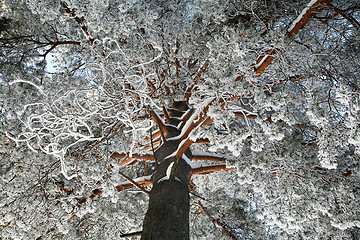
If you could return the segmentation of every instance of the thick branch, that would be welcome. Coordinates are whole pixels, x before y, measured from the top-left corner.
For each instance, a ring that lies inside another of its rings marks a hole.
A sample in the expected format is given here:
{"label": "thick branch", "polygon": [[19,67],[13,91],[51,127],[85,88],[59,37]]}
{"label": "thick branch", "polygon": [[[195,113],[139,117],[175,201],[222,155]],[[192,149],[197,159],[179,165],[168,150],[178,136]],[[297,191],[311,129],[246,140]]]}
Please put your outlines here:
{"label": "thick branch", "polygon": [[151,117],[155,123],[159,128],[163,142],[167,142],[166,141],[165,135],[166,137],[168,134],[167,128],[166,127],[162,120],[156,112],[151,109],[148,109],[149,112]]}
{"label": "thick branch", "polygon": [[299,30],[305,26],[310,20],[312,16],[316,15],[316,14],[324,9],[326,5],[327,5],[332,1],[330,0],[317,0],[312,6],[308,7],[306,7],[300,15],[293,21],[288,30],[288,31],[287,35],[291,38],[292,38],[297,34]]}
{"label": "thick branch", "polygon": [[205,174],[219,171],[224,170],[224,171],[233,170],[237,168],[235,167],[226,168],[228,167],[224,164],[225,165],[218,165],[206,166],[192,169],[192,173],[193,175],[198,174]]}
{"label": "thick branch", "polygon": [[156,90],[156,88],[152,81],[147,78],[146,79],[148,86],[149,90],[154,92],[152,93],[155,94]]}
{"label": "thick branch", "polygon": [[150,144],[142,149],[145,150],[152,150],[153,147],[155,151],[158,147],[159,147],[161,143],[161,139],[158,140],[153,142],[153,146]]}
{"label": "thick branch", "polygon": [[193,142],[192,140],[188,139],[184,140],[183,141],[181,147],[177,150],[176,157],[177,158],[181,158],[185,152],[191,145]]}
{"label": "thick branch", "polygon": [[217,156],[203,155],[193,155],[192,159],[190,160],[200,160],[211,161],[222,162],[226,162],[226,158]]}
{"label": "thick branch", "polygon": [[257,117],[257,115],[253,114],[245,114],[242,112],[235,112],[235,116],[240,117],[245,117],[251,119],[256,119]]}
{"label": "thick branch", "polygon": [[[118,164],[121,166],[125,165],[126,164],[135,159],[145,160],[150,161],[155,161],[155,159],[153,155],[146,155],[132,154],[131,158],[128,154],[122,153],[113,153],[110,158],[123,159],[123,160]],[[126,158],[124,159],[123,158]]]}
{"label": "thick branch", "polygon": [[61,45],[80,45],[80,42],[74,41],[61,41],[57,42],[51,43],[52,45],[45,53],[41,55],[42,57],[46,58],[47,54],[51,52],[53,50],[58,46]]}
{"label": "thick branch", "polygon": [[182,129],[188,120],[193,114],[195,109],[193,108],[190,109],[190,110],[185,113],[181,116],[181,122],[180,129]]}
{"label": "thick branch", "polygon": [[[199,120],[195,121],[193,119],[193,113],[186,122],[191,121],[190,126],[188,126],[186,130],[182,135],[180,139],[179,139],[180,141],[185,139],[188,138],[188,137],[192,130],[196,128],[199,124],[203,124],[206,117],[207,112],[210,106],[214,103],[215,99],[215,97],[213,100],[209,101],[207,105],[204,107],[199,115],[200,116],[194,116]],[[209,121],[208,124],[210,123]]]}
{"label": "thick branch", "polygon": [[61,185],[58,185],[60,189],[61,189],[68,193],[68,194],[72,194],[74,191],[74,190],[66,188],[65,187],[63,184],[59,184]]}
{"label": "thick branch", "polygon": [[127,238],[134,237],[138,237],[142,235],[142,231],[138,231],[140,232],[128,233],[130,234],[123,234],[119,236],[122,238]]}
{"label": "thick branch", "polygon": [[162,110],[163,110],[164,115],[167,122],[168,123],[170,124],[171,123],[171,119],[169,114],[166,108],[163,106]]}
{"label": "thick branch", "polygon": [[[159,137],[161,136],[161,132],[160,131],[156,131],[156,132],[152,134],[152,139],[155,140]],[[145,140],[149,142],[150,140],[150,138],[146,138]]]}
{"label": "thick branch", "polygon": [[[190,115],[188,120],[187,121],[182,127],[182,128],[186,126],[186,130],[185,130],[177,141],[178,141],[179,145],[179,147],[176,154],[176,158],[181,158],[184,152],[190,147],[193,142],[189,137],[190,133],[197,127],[201,124],[201,126],[204,126],[211,123],[211,121],[210,117],[206,119],[206,115],[209,108],[213,103],[215,99],[215,98],[210,101],[207,104],[198,116],[195,116],[194,113]],[[194,121],[194,119],[195,118],[198,120]]]}
{"label": "thick branch", "polygon": [[[288,37],[292,38],[297,34],[299,30],[307,24],[310,20],[311,16],[313,16],[317,13],[323,10],[327,4],[328,5],[331,1],[332,0],[318,0],[311,6],[306,7],[298,17],[294,20],[289,28],[287,33]],[[275,49],[270,49],[265,52],[270,55],[267,55],[261,56],[257,59],[256,63],[255,68],[256,77],[260,77],[261,75],[274,59],[275,57],[272,55],[275,54],[277,50]],[[354,21],[348,17],[341,15],[345,18],[353,24],[359,23],[356,20]],[[235,79],[236,82],[244,78],[240,76]],[[335,9],[332,10],[336,11]]]}
{"label": "thick branch", "polygon": [[274,59],[276,57],[272,56],[272,55],[276,53],[277,50],[275,49],[270,49],[266,51],[267,55],[268,53],[269,55],[260,56],[257,61],[255,67],[255,69],[256,77],[260,77],[261,75],[264,71],[271,63]]}
{"label": "thick branch", "polygon": [[92,195],[90,195],[91,200],[92,199],[99,195],[103,193],[104,192],[99,189],[95,189],[92,191]]}
{"label": "thick branch", "polygon": [[[117,191],[121,191],[124,190],[131,188],[135,187],[134,186],[134,184],[130,183],[126,183],[124,184],[123,184],[116,186]],[[136,183],[144,187],[147,186],[151,185],[152,183],[152,181],[150,180],[142,180],[140,181],[136,181]]]}
{"label": "thick branch", "polygon": [[[148,195],[150,195],[148,191],[147,191],[141,186],[136,182],[134,181],[130,178],[126,176],[126,175],[119,171],[119,174],[129,181],[134,185],[140,189],[142,191]],[[118,187],[119,186],[115,187],[118,188]]]}

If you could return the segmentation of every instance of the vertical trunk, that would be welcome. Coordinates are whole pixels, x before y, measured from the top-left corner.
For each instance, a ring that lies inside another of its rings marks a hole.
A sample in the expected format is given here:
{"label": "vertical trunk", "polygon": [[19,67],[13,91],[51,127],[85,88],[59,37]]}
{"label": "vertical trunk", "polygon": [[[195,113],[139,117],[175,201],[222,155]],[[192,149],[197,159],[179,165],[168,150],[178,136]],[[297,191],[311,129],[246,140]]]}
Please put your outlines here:
{"label": "vertical trunk", "polygon": [[[170,140],[172,137],[179,136],[180,132],[176,127],[180,122],[179,119],[188,108],[187,103],[183,101],[179,102],[174,102],[173,108],[171,109],[167,120],[169,125],[164,125],[153,114],[153,118],[166,138],[161,147],[155,151],[154,156],[157,161],[160,162],[152,176],[153,187],[150,193],[150,198],[147,212],[144,219],[143,226],[142,240],[189,240],[189,210],[190,206],[189,197],[189,185],[191,174],[191,168],[183,158],[170,157],[176,153],[180,143],[178,139]],[[187,158],[191,159],[192,155],[188,148],[184,153]]]}
{"label": "vertical trunk", "polygon": [[[144,219],[143,228],[142,240],[189,240],[189,188],[189,181],[191,173],[191,167],[182,159],[171,158],[163,161],[158,167],[156,171],[153,175],[153,187],[150,193],[150,197],[148,209]],[[169,166],[174,161],[172,168],[170,180],[160,180],[168,174],[166,173],[169,167]]]}

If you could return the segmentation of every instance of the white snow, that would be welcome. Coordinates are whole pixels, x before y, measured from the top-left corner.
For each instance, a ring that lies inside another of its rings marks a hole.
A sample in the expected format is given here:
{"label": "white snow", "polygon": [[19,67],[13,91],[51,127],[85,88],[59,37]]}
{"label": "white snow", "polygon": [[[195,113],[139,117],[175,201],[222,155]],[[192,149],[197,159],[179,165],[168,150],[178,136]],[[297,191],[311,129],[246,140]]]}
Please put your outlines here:
{"label": "white snow", "polygon": [[174,165],[174,162],[171,162],[168,167],[166,172],[166,176],[162,177],[158,182],[159,183],[163,181],[166,181],[170,179],[170,177],[173,165]]}
{"label": "white snow", "polygon": [[185,133],[191,125],[195,119],[197,119],[199,115],[202,111],[202,109],[209,105],[210,103],[214,98],[215,97],[210,97],[206,99],[205,99],[201,107],[197,108],[190,118],[188,119],[186,123],[182,129],[180,134],[177,136],[173,137],[167,140],[176,140],[181,138]]}
{"label": "white snow", "polygon": [[223,155],[218,154],[207,152],[202,151],[195,149],[193,150],[192,151],[192,155],[195,156],[202,156],[217,157],[222,158],[225,156]]}
{"label": "white snow", "polygon": [[171,174],[172,168],[174,164],[174,162],[171,162],[171,165],[170,163],[167,169],[166,174],[167,179],[169,179]]}
{"label": "white snow", "polygon": [[258,64],[254,65],[254,68],[257,69],[263,64],[263,62],[271,55],[265,55]]}
{"label": "white snow", "polygon": [[17,79],[18,80],[11,81],[9,84],[10,86],[16,83],[26,83],[35,87],[41,94],[45,95],[45,93],[43,91],[42,87],[35,84],[29,81],[25,80]]}
{"label": "white snow", "polygon": [[178,148],[171,154],[164,159],[167,159],[173,157],[175,157],[176,156],[178,152],[181,148],[186,142],[188,139],[189,138],[186,138],[182,140],[178,146]]}
{"label": "white snow", "polygon": [[184,154],[182,155],[182,159],[184,159],[189,166],[193,169],[196,168],[201,167],[201,165],[195,164]]}
{"label": "white snow", "polygon": [[176,140],[181,138],[185,133],[191,125],[193,121],[197,118],[199,113],[200,113],[200,109],[199,111],[198,108],[188,120],[185,124],[181,131],[182,132],[178,135],[167,140]]}

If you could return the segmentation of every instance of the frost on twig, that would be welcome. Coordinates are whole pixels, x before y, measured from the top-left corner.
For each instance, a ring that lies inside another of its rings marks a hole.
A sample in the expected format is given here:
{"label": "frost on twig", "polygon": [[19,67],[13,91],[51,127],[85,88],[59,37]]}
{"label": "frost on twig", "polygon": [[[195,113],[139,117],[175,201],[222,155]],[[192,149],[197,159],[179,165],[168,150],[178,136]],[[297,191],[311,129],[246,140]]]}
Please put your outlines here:
{"label": "frost on twig", "polygon": [[94,143],[98,144],[114,137],[115,131],[115,125],[123,125],[121,133],[128,138],[128,150],[130,159],[134,151],[138,148],[137,143],[141,137],[147,132],[151,126],[148,119],[139,117],[146,115],[145,106],[150,106],[161,109],[156,102],[150,95],[150,90],[143,87],[148,85],[149,79],[154,74],[148,66],[154,63],[162,54],[161,48],[154,45],[151,56],[140,56],[138,61],[134,61],[134,56],[128,57],[133,53],[123,45],[114,40],[105,39],[102,44],[103,51],[106,52],[106,57],[100,55],[95,46],[90,50],[97,60],[90,63],[86,66],[86,77],[88,81],[82,88],[66,89],[60,91],[55,95],[46,95],[52,90],[25,80],[15,80],[9,84],[23,83],[29,84],[37,89],[42,96],[39,102],[26,104],[18,115],[24,127],[23,131],[11,138],[18,143],[26,143],[30,149],[52,155],[61,159],[61,172],[69,179],[76,175],[68,176],[68,167],[63,159],[75,152],[80,156],[88,144]]}

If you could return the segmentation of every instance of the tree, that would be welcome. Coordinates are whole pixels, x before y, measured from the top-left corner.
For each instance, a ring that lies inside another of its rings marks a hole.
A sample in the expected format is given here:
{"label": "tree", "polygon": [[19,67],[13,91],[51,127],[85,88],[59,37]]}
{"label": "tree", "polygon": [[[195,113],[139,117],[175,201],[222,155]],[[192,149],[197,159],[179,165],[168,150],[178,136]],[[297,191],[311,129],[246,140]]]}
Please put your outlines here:
{"label": "tree", "polygon": [[[219,239],[304,239],[331,238],[354,239],[359,237],[359,112],[359,4],[355,1],[299,1],[289,4],[282,1],[125,1],[87,1],[55,1],[19,2],[3,1],[0,42],[2,57],[1,76],[2,128],[1,238],[70,239],[113,239],[141,234],[143,239],[186,239],[203,237]],[[223,232],[214,231],[213,224]]]}

